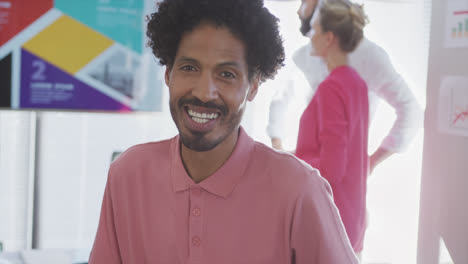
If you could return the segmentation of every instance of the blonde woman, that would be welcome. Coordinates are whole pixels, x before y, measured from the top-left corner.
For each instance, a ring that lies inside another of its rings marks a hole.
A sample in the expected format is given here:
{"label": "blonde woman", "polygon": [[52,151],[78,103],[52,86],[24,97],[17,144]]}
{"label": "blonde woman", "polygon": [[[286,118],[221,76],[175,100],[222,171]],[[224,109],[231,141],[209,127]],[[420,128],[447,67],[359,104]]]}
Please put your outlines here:
{"label": "blonde woman", "polygon": [[368,158],[367,151],[369,112],[368,99],[368,90],[366,84],[355,70],[348,65],[348,54],[355,49],[363,37],[363,28],[367,20],[362,7],[346,0],[325,0],[319,7],[319,15],[313,22],[313,33],[311,40],[313,55],[321,57],[326,63],[330,74],[319,86],[315,95],[301,117],[297,144],[296,155],[320,171],[321,175],[330,183],[333,191],[335,203],[338,208],[352,246],[356,253],[360,253],[362,249],[365,227],[365,213],[366,181],[368,169]]}

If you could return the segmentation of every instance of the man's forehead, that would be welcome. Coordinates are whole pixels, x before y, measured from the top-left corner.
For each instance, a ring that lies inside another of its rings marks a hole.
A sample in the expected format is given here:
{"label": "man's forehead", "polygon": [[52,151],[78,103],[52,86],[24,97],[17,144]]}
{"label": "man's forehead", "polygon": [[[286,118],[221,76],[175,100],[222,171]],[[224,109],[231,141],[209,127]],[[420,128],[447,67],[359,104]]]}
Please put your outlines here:
{"label": "man's forehead", "polygon": [[224,64],[241,65],[246,63],[246,50],[245,45],[242,40],[233,35],[229,29],[225,27],[219,27],[208,24],[196,26],[193,30],[183,35],[176,56],[176,61],[184,60],[186,61],[190,60],[194,62],[210,61],[216,64]]}

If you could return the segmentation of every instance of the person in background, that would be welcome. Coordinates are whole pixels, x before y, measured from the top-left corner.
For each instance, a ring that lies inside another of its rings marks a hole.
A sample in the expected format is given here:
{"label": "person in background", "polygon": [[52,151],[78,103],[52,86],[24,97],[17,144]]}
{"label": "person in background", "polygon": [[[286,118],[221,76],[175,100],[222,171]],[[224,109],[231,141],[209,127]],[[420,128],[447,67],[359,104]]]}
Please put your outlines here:
{"label": "person in background", "polygon": [[154,54],[166,68],[165,81],[169,89],[170,111],[179,133],[171,139],[134,146],[120,155],[111,165],[105,190],[98,228],[89,263],[192,263],[215,264],[264,263],[329,264],[358,263],[333,200],[329,184],[317,171],[288,153],[278,152],[251,139],[240,125],[247,102],[255,98],[260,83],[273,77],[284,61],[284,51],[276,20],[263,5],[263,0],[164,0],[149,18],[147,35]]}
{"label": "person in background", "polygon": [[[370,174],[376,166],[393,154],[405,151],[418,131],[422,127],[423,113],[412,92],[402,77],[394,68],[386,52],[379,46],[364,37],[354,51],[349,54],[349,65],[357,71],[367,84],[368,90],[370,119],[372,121],[381,98],[396,110],[396,119],[391,129],[375,152],[370,155],[369,160]],[[304,74],[310,85],[306,97],[286,97],[271,102],[271,108],[276,110],[269,113],[268,130],[273,146],[281,149],[285,130],[285,115],[279,113],[295,100],[304,100],[310,102],[318,86],[328,74],[327,66],[320,57],[310,56],[312,46],[308,43],[296,51],[293,56],[294,62]],[[303,0],[297,12],[301,22],[300,32],[305,36],[312,34],[311,22],[316,19],[318,4],[323,0]]]}
{"label": "person in background", "polygon": [[366,84],[356,71],[348,65],[348,54],[354,50],[363,37],[363,29],[367,21],[367,17],[364,13],[362,7],[345,0],[324,0],[319,7],[318,15],[313,24],[313,34],[311,35],[312,55],[319,56],[324,60],[330,73],[319,86],[315,95],[310,103],[301,116],[296,151],[296,156],[319,170],[322,176],[330,183],[335,199],[335,203],[338,208],[352,246],[356,254],[362,251],[365,226],[366,205],[365,204],[368,161],[367,153],[369,116],[368,91]]}

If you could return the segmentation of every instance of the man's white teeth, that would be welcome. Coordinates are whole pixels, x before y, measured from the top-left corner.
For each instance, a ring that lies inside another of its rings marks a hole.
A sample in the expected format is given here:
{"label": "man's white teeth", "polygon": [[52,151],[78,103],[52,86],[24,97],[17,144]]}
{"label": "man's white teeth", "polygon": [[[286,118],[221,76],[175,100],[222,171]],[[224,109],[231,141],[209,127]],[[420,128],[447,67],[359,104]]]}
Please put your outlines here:
{"label": "man's white teeth", "polygon": [[188,112],[191,117],[195,122],[200,123],[205,123],[209,121],[210,119],[214,119],[218,117],[220,115],[217,113],[213,113],[209,114],[205,113],[199,113],[189,109]]}
{"label": "man's white teeth", "polygon": [[208,119],[203,119],[195,117],[191,117],[192,119],[193,120],[198,123],[202,123],[202,124],[207,122],[210,120]]}

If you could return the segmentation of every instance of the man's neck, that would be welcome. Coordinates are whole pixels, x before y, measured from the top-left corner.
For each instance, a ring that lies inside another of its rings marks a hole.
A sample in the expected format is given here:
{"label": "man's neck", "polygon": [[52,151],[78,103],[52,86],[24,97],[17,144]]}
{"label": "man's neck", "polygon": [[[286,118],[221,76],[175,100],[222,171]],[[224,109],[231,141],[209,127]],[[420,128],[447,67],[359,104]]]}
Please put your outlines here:
{"label": "man's neck", "polygon": [[236,129],[233,133],[228,136],[224,141],[211,150],[202,152],[193,151],[181,143],[181,158],[185,168],[187,172],[194,181],[198,183],[204,180],[210,176],[218,170],[226,161],[231,155],[237,143],[239,133],[239,129]]}

